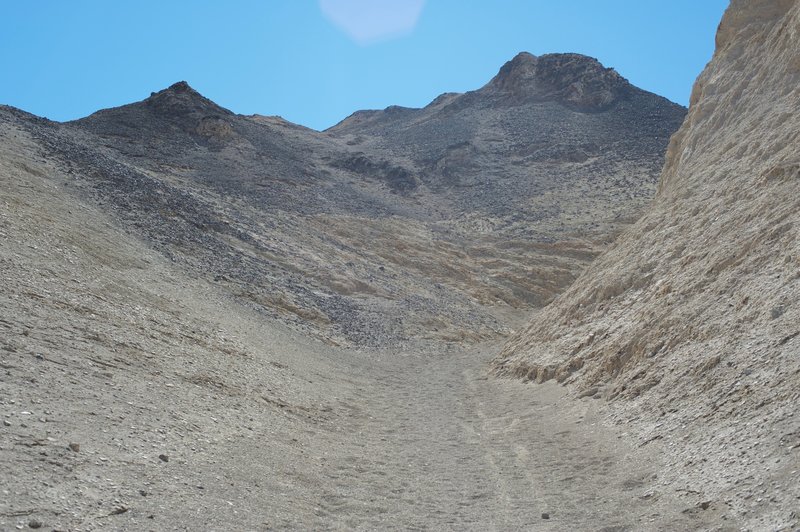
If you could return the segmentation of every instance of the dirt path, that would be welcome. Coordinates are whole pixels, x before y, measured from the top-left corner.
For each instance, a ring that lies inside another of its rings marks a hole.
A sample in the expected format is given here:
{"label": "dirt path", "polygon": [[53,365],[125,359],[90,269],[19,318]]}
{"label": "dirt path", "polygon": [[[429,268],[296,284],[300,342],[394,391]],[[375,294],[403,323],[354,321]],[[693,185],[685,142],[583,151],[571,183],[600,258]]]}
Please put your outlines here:
{"label": "dirt path", "polygon": [[487,378],[484,369],[488,350],[387,355],[368,364],[371,383],[358,391],[356,399],[364,408],[350,421],[354,442],[326,466],[324,475],[334,487],[324,495],[320,523],[335,528],[464,529],[483,530],[533,529],[542,530],[665,530],[711,528],[718,516],[692,509],[698,501],[678,499],[675,493],[661,493],[653,487],[658,464],[654,457],[635,453],[615,434],[601,425],[593,400],[568,401],[558,385],[535,386]]}

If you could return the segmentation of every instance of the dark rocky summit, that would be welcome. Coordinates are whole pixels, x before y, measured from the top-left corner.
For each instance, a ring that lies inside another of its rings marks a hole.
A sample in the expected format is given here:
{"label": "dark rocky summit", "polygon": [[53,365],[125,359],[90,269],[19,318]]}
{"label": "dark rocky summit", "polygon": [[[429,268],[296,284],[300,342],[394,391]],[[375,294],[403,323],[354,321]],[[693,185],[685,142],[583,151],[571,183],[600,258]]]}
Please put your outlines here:
{"label": "dark rocky summit", "polygon": [[[681,123],[686,109],[634,87],[612,69],[607,69],[594,59],[576,54],[554,54],[538,57],[522,52],[501,68],[497,76],[481,89],[463,94],[444,94],[423,109],[389,108],[383,111],[358,112],[328,130],[329,134],[354,146],[392,154],[413,164],[420,181],[434,192],[445,192],[464,209],[476,209],[502,215],[511,211],[531,211],[524,205],[528,200],[569,180],[615,175],[632,180],[625,192],[635,195],[652,194],[642,178],[658,172],[663,161],[659,156],[670,136]],[[606,185],[598,185],[595,192],[608,189]],[[450,188],[460,189],[451,195]]]}
{"label": "dark rocky summit", "polygon": [[606,68],[596,60],[579,54],[550,54],[537,57],[523,51],[502,67],[497,75],[482,91],[485,95],[490,95],[511,106],[535,102],[553,101],[573,110],[581,112],[602,112],[622,100],[632,97],[636,89],[614,70],[610,68]]}

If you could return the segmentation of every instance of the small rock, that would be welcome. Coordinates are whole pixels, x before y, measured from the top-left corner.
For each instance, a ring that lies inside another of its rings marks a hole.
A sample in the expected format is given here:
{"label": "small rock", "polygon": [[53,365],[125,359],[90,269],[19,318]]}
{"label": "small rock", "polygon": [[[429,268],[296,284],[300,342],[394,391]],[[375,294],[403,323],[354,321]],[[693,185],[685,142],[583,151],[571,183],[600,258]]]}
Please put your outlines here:
{"label": "small rock", "polygon": [[28,526],[29,528],[34,529],[38,529],[42,527],[42,523],[39,521],[34,519],[30,521],[29,520]]}
{"label": "small rock", "polygon": [[119,515],[127,512],[128,508],[124,506],[120,506],[111,511],[113,512],[109,515]]}
{"label": "small rock", "polygon": [[72,443],[69,443],[68,447],[71,451],[76,452],[76,453],[80,451],[80,444],[75,442],[70,442]]}
{"label": "small rock", "polygon": [[149,494],[146,490],[142,489],[140,489],[139,492],[140,495],[144,497],[148,495]]}
{"label": "small rock", "polygon": [[699,507],[703,510],[707,510],[711,505],[711,501],[704,501],[699,504]]}
{"label": "small rock", "polygon": [[549,513],[542,513],[541,516],[541,518],[546,520],[550,519],[550,517]]}
{"label": "small rock", "polygon": [[170,461],[168,455],[164,454],[160,454],[158,457],[161,461],[166,462]]}
{"label": "small rock", "polygon": [[7,420],[3,420],[3,425],[7,427],[11,426],[11,423]]}

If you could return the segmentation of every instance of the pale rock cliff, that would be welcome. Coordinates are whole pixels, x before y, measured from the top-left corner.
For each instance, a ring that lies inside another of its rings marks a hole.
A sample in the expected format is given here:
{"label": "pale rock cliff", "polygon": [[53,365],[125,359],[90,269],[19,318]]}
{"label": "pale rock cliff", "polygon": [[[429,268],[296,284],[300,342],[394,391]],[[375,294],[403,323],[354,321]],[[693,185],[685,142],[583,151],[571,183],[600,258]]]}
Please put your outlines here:
{"label": "pale rock cliff", "polygon": [[579,395],[619,399],[610,409],[617,423],[630,423],[641,445],[661,443],[675,468],[665,473],[661,481],[700,494],[717,506],[770,529],[797,525],[800,496],[800,308],[800,43],[800,2],[789,0],[733,1],[720,24],[715,55],[695,84],[687,120],[671,140],[658,191],[651,208],[559,298],[535,315],[530,325],[513,336],[494,363],[494,372],[539,382],[551,379],[574,384]]}

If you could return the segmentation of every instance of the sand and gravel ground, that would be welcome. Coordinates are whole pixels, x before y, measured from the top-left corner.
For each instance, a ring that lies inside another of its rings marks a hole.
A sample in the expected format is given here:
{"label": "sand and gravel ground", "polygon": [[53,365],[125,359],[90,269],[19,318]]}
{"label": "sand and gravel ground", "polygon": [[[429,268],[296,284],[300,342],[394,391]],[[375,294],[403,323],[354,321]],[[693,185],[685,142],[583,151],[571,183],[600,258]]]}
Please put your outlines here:
{"label": "sand and gravel ground", "polygon": [[430,341],[398,351],[341,349],[306,338],[240,305],[218,287],[189,277],[185,271],[120,229],[100,210],[76,197],[49,176],[57,173],[21,137],[0,144],[2,190],[0,266],[3,282],[0,305],[0,531],[36,527],[51,530],[463,529],[624,530],[717,528],[725,522],[714,507],[700,511],[698,495],[657,487],[658,447],[630,449],[623,433],[603,425],[599,401],[566,399],[558,385],[534,386],[486,377],[487,362],[499,346],[486,344],[468,350]]}
{"label": "sand and gravel ground", "polygon": [[[244,333],[269,343],[262,352],[215,371],[206,382],[191,379],[182,360],[160,361],[159,370],[134,364],[111,371],[98,354],[94,368],[77,376],[68,388],[58,386],[65,376],[56,354],[4,356],[3,405],[4,419],[1,468],[4,496],[0,514],[1,530],[36,521],[60,530],[337,529],[566,530],[664,530],[714,528],[720,517],[714,509],[699,511],[696,496],[651,488],[658,472],[658,456],[652,448],[645,454],[633,451],[619,434],[604,426],[592,399],[575,402],[564,397],[562,388],[552,384],[537,387],[487,378],[483,370],[487,358],[485,349],[403,353],[333,352],[284,333],[260,329]],[[69,443],[80,443],[79,452],[68,449]],[[203,365],[203,354],[192,365]]]}

